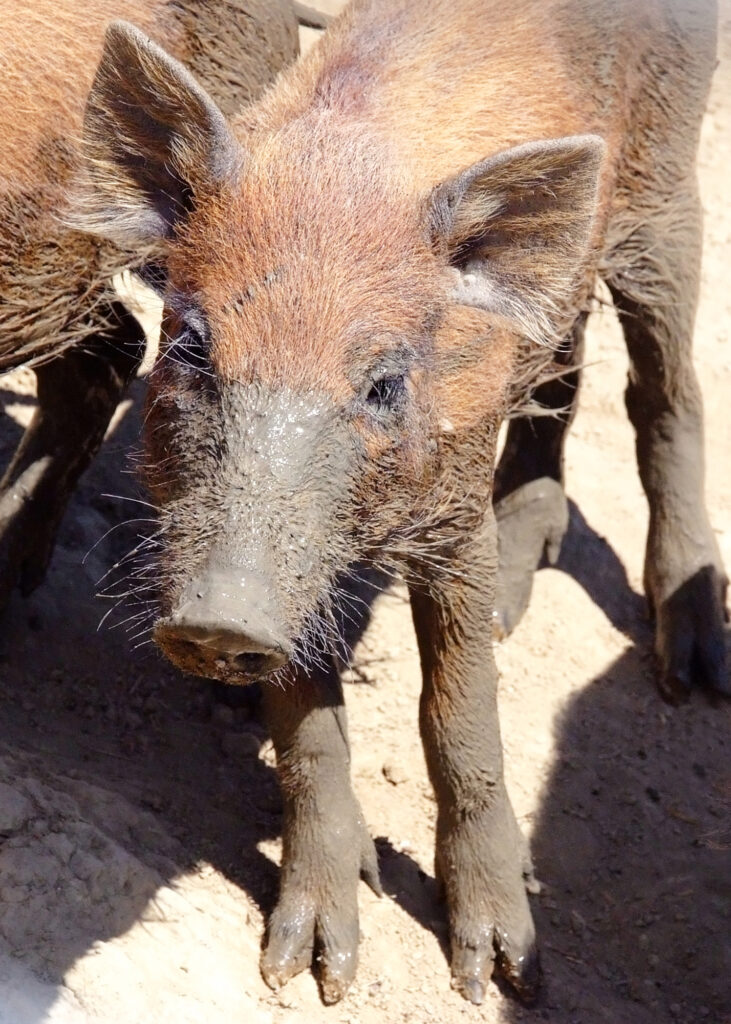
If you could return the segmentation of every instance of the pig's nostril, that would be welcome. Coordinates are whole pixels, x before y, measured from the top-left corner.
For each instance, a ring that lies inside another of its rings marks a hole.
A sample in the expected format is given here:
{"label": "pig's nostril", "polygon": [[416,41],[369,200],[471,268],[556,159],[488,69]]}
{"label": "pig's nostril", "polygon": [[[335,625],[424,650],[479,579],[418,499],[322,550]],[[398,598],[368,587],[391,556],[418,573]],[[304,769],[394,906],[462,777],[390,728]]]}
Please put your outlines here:
{"label": "pig's nostril", "polygon": [[262,676],[271,673],[284,666],[288,659],[282,647],[277,643],[268,643],[262,638],[254,638],[232,633],[215,633],[201,641],[201,645],[210,654],[214,655],[217,662],[223,663],[220,667],[225,667],[252,677]]}
{"label": "pig's nostril", "polygon": [[237,671],[253,677],[266,675],[274,672],[283,667],[288,662],[288,656],[282,648],[278,646],[276,647],[242,650],[230,654],[227,660],[229,665]]}
{"label": "pig's nostril", "polygon": [[273,670],[273,668],[279,666],[270,666],[271,658],[264,654],[260,653],[247,652],[239,654],[230,659],[230,663],[233,668],[248,675],[257,676],[265,674]]}

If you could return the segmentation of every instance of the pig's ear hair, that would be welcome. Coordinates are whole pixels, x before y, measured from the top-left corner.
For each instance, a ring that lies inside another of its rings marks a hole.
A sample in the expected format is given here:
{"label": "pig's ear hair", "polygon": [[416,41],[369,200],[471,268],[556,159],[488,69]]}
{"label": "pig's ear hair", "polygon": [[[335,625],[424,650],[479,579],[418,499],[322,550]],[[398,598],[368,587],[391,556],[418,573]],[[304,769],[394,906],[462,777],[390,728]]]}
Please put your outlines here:
{"label": "pig's ear hair", "polygon": [[596,209],[599,171],[605,147],[600,137],[588,135],[522,145],[484,160],[437,187],[430,196],[430,224],[433,246],[446,257],[455,272],[452,301],[498,313],[517,322],[523,335],[540,342],[555,343],[570,324],[566,322],[570,304],[586,270],[592,224]]}
{"label": "pig's ear hair", "polygon": [[222,112],[183,66],[132,25],[117,20],[107,29],[102,57],[86,104],[82,141],[82,168],[67,222],[75,228],[102,235],[124,246],[152,245],[172,235],[180,218],[190,211],[198,190],[209,188],[234,173],[241,160],[241,151]]}

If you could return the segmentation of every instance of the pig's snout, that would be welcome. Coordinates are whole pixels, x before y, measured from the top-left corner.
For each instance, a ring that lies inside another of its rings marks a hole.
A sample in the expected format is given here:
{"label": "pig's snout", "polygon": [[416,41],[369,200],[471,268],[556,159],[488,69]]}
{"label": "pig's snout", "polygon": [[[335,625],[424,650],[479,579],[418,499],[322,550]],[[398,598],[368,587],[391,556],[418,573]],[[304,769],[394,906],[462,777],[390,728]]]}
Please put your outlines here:
{"label": "pig's snout", "polygon": [[221,626],[213,616],[198,617],[194,607],[189,606],[182,610],[177,622],[158,628],[158,642],[168,646],[172,643],[194,649],[199,657],[213,659],[218,670],[231,670],[255,677],[265,675],[282,667],[289,659],[281,644],[268,632],[246,628],[239,629]]}
{"label": "pig's snout", "polygon": [[155,640],[169,658],[180,667],[195,674],[236,682],[244,682],[267,675],[283,667],[291,657],[291,646],[272,613],[265,583],[249,574],[224,573],[215,569],[187,586],[172,614],[158,623],[155,629]]}

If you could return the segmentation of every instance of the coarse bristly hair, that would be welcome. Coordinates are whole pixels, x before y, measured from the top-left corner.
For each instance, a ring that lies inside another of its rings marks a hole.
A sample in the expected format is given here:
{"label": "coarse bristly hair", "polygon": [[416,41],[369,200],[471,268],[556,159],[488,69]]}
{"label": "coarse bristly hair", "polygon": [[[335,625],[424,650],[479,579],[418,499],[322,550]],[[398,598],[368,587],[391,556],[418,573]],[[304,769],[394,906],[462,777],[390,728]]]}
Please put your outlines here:
{"label": "coarse bristly hair", "polygon": [[[161,540],[176,574],[190,575],[202,549],[194,502],[169,496],[162,482],[172,465],[180,493],[196,493],[215,522],[212,479],[224,469],[211,452],[183,473],[179,429],[197,447],[175,410],[207,403],[206,437],[217,435],[214,406],[242,388],[325,396],[343,420],[381,364],[406,382],[412,417],[397,441],[354,418],[354,472],[331,522],[327,551],[336,549],[335,534],[349,537],[312,586],[310,608],[326,608],[336,580],[363,556],[431,579],[454,573],[454,550],[489,505],[496,425],[507,413],[525,407],[536,381],[555,372],[552,353],[589,301],[610,207],[623,114],[614,94],[577,88],[575,68],[555,59],[557,48],[572,52],[559,0],[514,5],[355,0],[308,56],[286,72],[260,102],[229,119],[182,68],[130,27],[113,26],[89,102],[85,130],[87,188],[77,208],[77,226],[156,253],[167,269],[165,345],[151,388],[148,477],[157,477],[164,519],[174,507],[176,541],[166,527]],[[191,317],[198,323],[198,356],[185,355]],[[633,60],[634,40],[617,40],[616,60]],[[195,385],[174,364],[197,359]],[[541,74],[517,75],[528,51]],[[297,588],[291,584],[285,603],[295,604]],[[322,625],[329,612],[309,612]]]}

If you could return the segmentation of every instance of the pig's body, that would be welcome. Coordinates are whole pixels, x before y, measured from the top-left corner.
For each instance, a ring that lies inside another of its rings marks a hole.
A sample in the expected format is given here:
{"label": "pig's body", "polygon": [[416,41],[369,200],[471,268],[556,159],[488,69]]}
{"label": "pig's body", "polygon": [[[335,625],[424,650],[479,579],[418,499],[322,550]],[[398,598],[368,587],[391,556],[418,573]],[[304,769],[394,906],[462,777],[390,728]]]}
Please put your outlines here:
{"label": "pig's body", "polygon": [[4,141],[0,164],[0,370],[48,359],[106,324],[110,276],[128,265],[130,259],[117,248],[65,230],[61,223],[67,190],[78,163],[78,143],[85,103],[102,50],[105,27],[116,17],[125,17],[148,33],[196,74],[225,112],[231,113],[257,97],[276,73],[296,55],[296,22],[286,5],[253,0],[238,12],[228,4],[172,3],[168,0],[95,0],[86,6],[65,0],[4,5],[0,43],[0,66],[4,68],[0,89],[0,133]]}
{"label": "pig's body", "polygon": [[[696,661],[706,682],[724,689],[722,610],[725,577],[703,505],[701,407],[689,354],[698,270],[699,221],[693,162],[713,62],[715,26],[709,4],[437,0],[363,0],[352,5],[312,54],[290,70],[261,102],[228,122],[182,70],[128,27],[111,31],[87,112],[88,186],[79,218],[93,231],[154,250],[167,267],[165,330],[169,343],[153,374],[148,422],[148,482],[162,512],[162,612],[155,635],[166,653],[185,668],[236,682],[276,671],[289,685],[264,688],[285,800],[282,884],[261,967],[273,986],[307,966],[318,943],[325,1000],[339,999],[354,975],[357,945],[357,880],[360,872],[377,887],[375,856],[350,785],[341,691],[329,655],[352,564],[364,559],[406,570],[425,677],[420,726],[438,805],[436,865],[449,903],[453,985],[479,1003],[493,961],[526,998],[537,984],[533,929],[524,889],[529,866],[504,787],[491,642],[498,551],[492,505],[497,430],[528,358],[567,337],[563,362],[576,357],[594,276],[604,274],[623,316],[633,364],[628,397],[651,514],[646,580],[658,617],[658,651],[663,682],[687,682]],[[498,474],[502,618],[509,625],[522,608],[526,584],[546,542],[555,551],[566,524],[560,465],[564,422],[513,426]],[[573,396],[572,380],[543,384],[543,400],[560,408]],[[157,102],[139,85],[154,81]]]}
{"label": "pig's body", "polygon": [[289,3],[253,0],[237,8],[227,3],[171,2],[167,0],[95,0],[81,5],[72,0],[43,0],[30,4],[7,1],[0,12],[0,209],[0,371],[24,364],[38,366],[41,409],[0,485],[0,604],[19,576],[26,591],[40,580],[52,547],[56,527],[74,483],[98,447],[123,388],[136,367],[143,342],[141,329],[115,297],[110,281],[115,273],[141,261],[111,244],[64,228],[62,218],[68,189],[78,166],[80,132],[86,99],[102,49],[105,28],[114,17],[130,18],[195,72],[228,113],[251,101],[297,53],[297,28]]}

